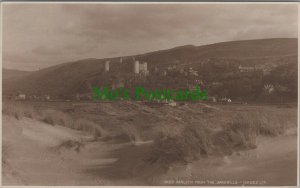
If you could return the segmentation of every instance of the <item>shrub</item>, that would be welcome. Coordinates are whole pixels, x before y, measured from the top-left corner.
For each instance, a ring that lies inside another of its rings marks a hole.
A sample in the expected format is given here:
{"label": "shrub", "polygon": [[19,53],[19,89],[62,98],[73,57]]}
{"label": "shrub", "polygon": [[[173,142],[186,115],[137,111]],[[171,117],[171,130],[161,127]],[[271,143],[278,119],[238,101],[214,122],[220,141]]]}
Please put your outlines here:
{"label": "shrub", "polygon": [[177,137],[167,137],[169,138],[157,140],[154,144],[152,148],[152,150],[150,154],[146,160],[151,164],[157,163],[158,164],[162,165],[162,167],[166,168],[170,166],[171,164],[176,163],[187,163],[186,155],[186,151],[185,144],[182,140]]}
{"label": "shrub", "polygon": [[275,136],[281,134],[283,134],[286,128],[284,120],[278,120],[281,118],[274,115],[266,114],[260,112],[252,113],[239,113],[232,119],[228,122],[220,129],[213,130],[209,129],[208,122],[203,121],[198,125],[185,125],[181,132],[179,134],[176,127],[172,130],[161,129],[161,137],[155,140],[152,150],[146,160],[151,164],[154,163],[158,163],[163,166],[167,167],[174,163],[186,163],[202,156],[211,155],[229,155],[234,151],[256,148],[256,140],[257,136],[262,135]]}
{"label": "shrub", "polygon": [[230,122],[228,127],[227,128],[234,130],[238,129],[245,132],[252,132],[253,134],[260,135],[276,136],[284,133],[286,129],[286,124],[283,119],[279,116],[270,113],[268,114],[261,112],[251,112],[246,113],[240,113]]}
{"label": "shrub", "polygon": [[224,130],[223,130],[216,134],[214,138],[214,144],[217,148],[221,149],[223,153],[230,154],[231,154],[233,150],[245,149],[254,148],[256,147],[256,141],[257,131],[253,125],[249,122],[248,121],[244,122],[240,122],[240,120],[236,121],[234,121],[228,124],[227,125]]}
{"label": "shrub", "polygon": [[210,136],[210,131],[200,124],[201,125],[189,125],[185,127],[180,135],[172,136],[173,137],[168,136],[161,139],[156,140],[153,146],[153,149],[148,158],[147,161],[151,163],[158,163],[166,167],[166,168],[170,165],[174,163],[186,163],[199,158],[201,156],[208,155],[212,148],[212,144]]}
{"label": "shrub", "polygon": [[37,111],[37,110],[30,106],[25,104],[20,104],[12,102],[8,102],[10,103],[3,103],[3,114],[4,114],[15,117],[18,120],[24,118],[22,117],[26,117],[38,120],[46,123],[52,125],[58,125],[78,130],[83,131],[90,133],[96,138],[97,138],[106,134],[106,133],[102,127],[92,121],[85,119],[82,118],[75,120],[72,117],[65,113],[57,110],[44,110],[40,112]]}
{"label": "shrub", "polygon": [[240,113],[235,116],[230,122],[225,125],[223,131],[217,132],[214,136],[214,144],[221,152],[229,154],[235,150],[244,149],[249,149],[256,148],[256,140],[257,136],[261,135],[268,136],[276,136],[284,133],[286,129],[286,125],[284,121],[280,120],[280,118],[273,115],[267,114],[260,112],[249,112],[247,113]]}
{"label": "shrub", "polygon": [[39,117],[41,115],[35,109],[28,105],[21,105],[17,103],[3,103],[3,107],[2,110],[3,114],[5,114],[14,117],[19,120],[23,118],[24,117],[35,119]]}
{"label": "shrub", "polygon": [[131,142],[141,141],[141,139],[140,134],[138,130],[134,125],[126,124],[124,125],[122,125],[121,128],[121,135],[128,137]]}
{"label": "shrub", "polygon": [[256,115],[253,120],[254,120],[254,123],[257,127],[257,131],[259,135],[275,136],[283,134],[287,128],[287,122],[282,117],[273,115]]}
{"label": "shrub", "polygon": [[56,151],[58,151],[62,149],[73,149],[77,152],[80,152],[80,150],[83,146],[84,148],[84,143],[82,141],[70,140],[66,140],[64,141],[60,144],[54,148],[52,148]]}
{"label": "shrub", "polygon": [[55,110],[46,110],[42,112],[42,116],[41,120],[46,123],[53,125],[59,125],[67,127],[72,128],[74,122],[72,118],[68,115],[62,112]]}
{"label": "shrub", "polygon": [[188,153],[187,155],[192,157],[192,159],[198,158],[201,155],[208,155],[212,148],[212,144],[210,136],[211,132],[210,133],[209,129],[203,127],[203,125],[191,125],[193,126],[188,126],[183,130],[182,135],[182,140],[183,138],[187,149],[186,149]]}
{"label": "shrub", "polygon": [[90,133],[96,138],[106,135],[106,133],[103,128],[99,125],[95,123],[92,121],[85,119],[81,118],[76,120],[73,127],[72,128]]}

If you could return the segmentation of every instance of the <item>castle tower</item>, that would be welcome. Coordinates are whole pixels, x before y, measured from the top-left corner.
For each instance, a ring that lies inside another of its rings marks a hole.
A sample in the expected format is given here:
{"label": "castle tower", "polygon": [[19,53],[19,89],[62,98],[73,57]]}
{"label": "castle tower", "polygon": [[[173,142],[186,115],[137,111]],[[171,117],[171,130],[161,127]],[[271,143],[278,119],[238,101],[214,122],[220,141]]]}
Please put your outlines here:
{"label": "castle tower", "polygon": [[144,71],[147,71],[147,62],[144,62],[143,66],[144,64]]}
{"label": "castle tower", "polygon": [[135,74],[139,74],[139,61],[135,61],[134,64],[134,72]]}
{"label": "castle tower", "polygon": [[105,72],[108,72],[109,70],[109,65],[110,61],[106,61],[105,64]]}

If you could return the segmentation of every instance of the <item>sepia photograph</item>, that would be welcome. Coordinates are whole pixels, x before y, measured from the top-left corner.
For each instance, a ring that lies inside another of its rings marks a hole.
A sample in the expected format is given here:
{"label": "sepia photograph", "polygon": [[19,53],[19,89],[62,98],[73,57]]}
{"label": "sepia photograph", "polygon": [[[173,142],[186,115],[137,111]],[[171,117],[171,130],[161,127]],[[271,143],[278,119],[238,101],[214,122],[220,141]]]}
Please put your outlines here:
{"label": "sepia photograph", "polygon": [[6,186],[298,186],[298,34],[298,3],[243,3],[125,2],[2,2],[1,6],[2,78],[2,164],[1,185]]}

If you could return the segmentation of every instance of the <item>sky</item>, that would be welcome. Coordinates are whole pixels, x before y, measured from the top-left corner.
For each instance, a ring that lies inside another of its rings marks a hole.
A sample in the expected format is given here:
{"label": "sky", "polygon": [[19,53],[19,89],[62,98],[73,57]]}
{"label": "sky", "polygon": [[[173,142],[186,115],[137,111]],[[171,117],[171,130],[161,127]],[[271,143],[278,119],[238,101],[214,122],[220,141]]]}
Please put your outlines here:
{"label": "sky", "polygon": [[62,63],[89,58],[103,58],[133,55],[185,45],[203,45],[227,41],[270,38],[297,38],[298,21],[297,4],[187,4],[65,4],[54,3],[40,4],[4,3],[2,8],[3,42],[3,68],[26,70],[37,70]]}

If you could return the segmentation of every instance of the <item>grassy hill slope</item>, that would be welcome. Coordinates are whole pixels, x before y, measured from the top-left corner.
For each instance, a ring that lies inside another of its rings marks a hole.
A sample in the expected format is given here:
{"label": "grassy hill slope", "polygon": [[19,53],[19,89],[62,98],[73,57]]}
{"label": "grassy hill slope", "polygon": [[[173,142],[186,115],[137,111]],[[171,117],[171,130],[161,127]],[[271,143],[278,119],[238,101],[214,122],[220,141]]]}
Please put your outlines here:
{"label": "grassy hill slope", "polygon": [[[110,59],[110,73],[104,73],[104,62],[108,59],[87,59],[61,64],[27,74],[23,75],[18,79],[4,79],[3,86],[3,91],[4,95],[20,91],[29,94],[35,94],[37,95],[48,94],[57,96],[62,95],[71,95],[77,93],[83,93],[90,92],[90,85],[104,83],[108,85],[113,82],[120,79],[132,82],[137,80],[143,82],[147,87],[147,82],[156,83],[163,87],[162,81],[166,85],[175,84],[188,79],[175,74],[171,77],[164,77],[154,74],[154,69],[157,68],[161,71],[166,70],[167,66],[175,65],[181,69],[187,69],[191,67],[199,72],[199,79],[203,80],[206,84],[210,84],[215,81],[220,81],[220,79],[226,79],[227,74],[236,74],[238,65],[249,66],[256,66],[269,65],[282,66],[290,64],[297,65],[297,39],[281,38],[276,39],[265,39],[225,42],[202,46],[194,46],[190,45],[133,56],[123,57],[123,63],[119,62],[119,57]],[[133,58],[142,61],[148,62],[148,67],[151,75],[147,78],[138,78],[133,73]],[[176,79],[176,83],[170,82]],[[171,79],[168,81],[164,80]]]}

